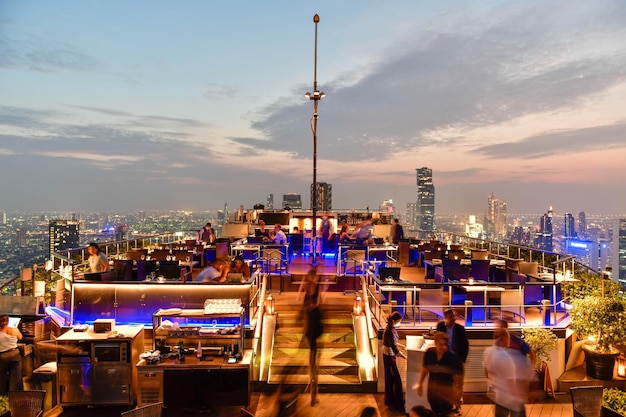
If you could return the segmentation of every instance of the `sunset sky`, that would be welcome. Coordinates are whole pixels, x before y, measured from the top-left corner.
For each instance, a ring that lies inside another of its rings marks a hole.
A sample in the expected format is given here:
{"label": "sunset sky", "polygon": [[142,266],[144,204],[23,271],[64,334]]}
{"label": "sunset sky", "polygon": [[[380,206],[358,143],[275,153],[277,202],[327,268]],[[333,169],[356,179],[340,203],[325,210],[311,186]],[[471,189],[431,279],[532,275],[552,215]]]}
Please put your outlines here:
{"label": "sunset sky", "polygon": [[317,82],[326,97],[319,102],[317,179],[333,184],[333,209],[376,208],[384,199],[392,199],[403,214],[407,202],[416,202],[416,167],[433,168],[437,212],[485,212],[489,193],[507,201],[510,213],[543,213],[552,205],[556,212],[626,214],[626,4],[623,0],[583,1],[379,1],[294,0],[275,1],[141,0],[81,1],[0,1],[0,210],[134,210],[167,209],[207,210],[263,203],[271,192],[278,207],[284,193],[300,193],[307,208],[312,174],[313,136],[309,125],[314,106],[303,94],[313,89],[315,14],[319,13]]}

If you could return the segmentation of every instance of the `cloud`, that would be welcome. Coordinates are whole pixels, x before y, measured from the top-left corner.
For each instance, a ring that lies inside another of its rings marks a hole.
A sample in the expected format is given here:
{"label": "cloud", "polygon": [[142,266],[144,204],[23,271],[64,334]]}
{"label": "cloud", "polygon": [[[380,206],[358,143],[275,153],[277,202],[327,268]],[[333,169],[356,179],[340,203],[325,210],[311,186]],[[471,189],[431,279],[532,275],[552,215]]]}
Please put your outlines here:
{"label": "cloud", "polygon": [[6,37],[0,38],[0,68],[18,69],[23,68],[33,71],[44,72],[56,72],[68,70],[79,71],[94,71],[104,68],[103,63],[94,57],[76,49],[70,45],[62,42],[57,42],[29,35],[26,39],[10,38]]}
{"label": "cloud", "polygon": [[230,99],[235,97],[238,89],[234,87],[217,84],[209,84],[206,88],[206,90],[203,95],[206,98],[212,100],[219,100]]}
{"label": "cloud", "polygon": [[552,156],[556,154],[562,155],[610,149],[626,148],[626,123],[620,123],[606,126],[599,126],[581,129],[551,132],[535,135],[516,142],[496,144],[476,148],[471,152],[495,159],[505,158],[526,159],[534,159]]}
{"label": "cloud", "polygon": [[[562,7],[543,2],[497,10],[496,19],[474,27],[475,21],[459,16],[436,33],[427,31],[392,48],[392,52],[369,66],[369,72],[349,86],[344,80],[330,81],[319,88],[328,95],[319,102],[318,137],[318,156],[330,160],[352,159],[371,161],[392,157],[397,152],[416,152],[430,146],[463,144],[464,136],[432,138],[431,132],[452,127],[457,130],[470,129],[514,120],[530,114],[571,109],[626,80],[626,56],[621,45],[626,41],[626,31],[623,27],[624,11],[613,2],[611,7],[584,7],[580,13],[569,11],[561,18]],[[304,101],[300,104],[274,103],[259,113],[264,116],[251,124],[268,139],[257,144],[265,149],[285,150],[299,157],[311,156],[309,121],[312,113],[312,104]],[[600,47],[588,39],[603,41]]]}

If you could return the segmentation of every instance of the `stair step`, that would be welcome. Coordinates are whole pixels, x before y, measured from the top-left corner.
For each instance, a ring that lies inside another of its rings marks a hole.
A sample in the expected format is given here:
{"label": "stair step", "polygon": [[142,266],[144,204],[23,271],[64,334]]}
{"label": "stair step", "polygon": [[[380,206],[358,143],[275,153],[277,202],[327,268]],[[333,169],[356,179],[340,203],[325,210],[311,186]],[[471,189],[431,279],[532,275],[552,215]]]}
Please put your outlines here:
{"label": "stair step", "polygon": [[[318,376],[318,385],[360,384],[361,381],[358,375],[329,375],[320,373]],[[309,374],[293,374],[289,375],[275,374],[270,374],[268,381],[271,384],[278,384],[282,383],[295,384],[307,385],[310,380]]]}
{"label": "stair step", "polygon": [[[318,351],[318,365],[323,366],[333,367],[340,366],[357,366],[356,351],[354,347],[350,348],[326,348]],[[297,348],[275,348],[271,364],[273,366],[307,366],[309,359],[308,351],[304,351]]]}

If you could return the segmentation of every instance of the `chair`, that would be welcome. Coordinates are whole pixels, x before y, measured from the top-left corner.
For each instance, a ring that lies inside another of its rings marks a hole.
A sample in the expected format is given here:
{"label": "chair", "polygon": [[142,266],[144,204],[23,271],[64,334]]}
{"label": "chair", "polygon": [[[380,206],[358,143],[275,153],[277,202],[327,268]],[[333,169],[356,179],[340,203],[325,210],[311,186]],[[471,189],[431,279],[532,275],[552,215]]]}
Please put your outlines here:
{"label": "chair", "polygon": [[156,274],[157,264],[156,260],[138,260],[137,263],[137,280],[140,281],[146,280],[144,279],[154,271]]}
{"label": "chair", "polygon": [[106,282],[111,282],[116,280],[117,278],[117,273],[115,269],[104,272],[101,273],[101,281]]}
{"label": "chair", "polygon": [[462,250],[451,250],[447,251],[446,257],[453,260],[458,259],[458,260],[466,258],[465,257],[465,252]]}
{"label": "chair", "polygon": [[472,249],[471,252],[471,259],[489,259],[489,254],[487,250],[485,249]]}
{"label": "chair", "polygon": [[523,289],[519,288],[510,288],[500,292],[500,313],[501,319],[505,311],[512,314],[514,319],[516,316],[520,318],[520,322],[526,322],[525,315],[523,307]]}
{"label": "chair", "polygon": [[438,287],[436,288],[422,288],[418,294],[419,298],[419,319],[422,323],[422,315],[423,311],[429,312],[435,315],[437,320],[443,320],[443,287]]}
{"label": "chair", "polygon": [[9,391],[8,395],[9,407],[11,413],[11,417],[38,417],[43,415],[44,400],[46,391],[40,390],[27,390],[25,391]]}
{"label": "chair", "polygon": [[527,283],[523,286],[524,298],[524,307],[536,306],[541,308],[542,299],[544,298],[543,290],[543,286],[539,283]]}
{"label": "chair", "polygon": [[121,417],[161,417],[162,413],[163,403],[159,402],[140,407],[121,413]]}
{"label": "chair", "polygon": [[344,265],[344,275],[348,273],[349,269],[348,268],[348,264],[352,263],[353,267],[352,272],[355,276],[360,270],[362,273],[362,266],[366,256],[366,252],[363,248],[358,250],[347,250],[346,257],[341,261]]}
{"label": "chair", "polygon": [[136,250],[132,250],[125,253],[126,257],[130,260],[137,261],[142,259],[142,255],[145,258],[147,255],[148,250],[146,249],[140,249]]}
{"label": "chair", "polygon": [[519,273],[522,274],[526,275],[528,277],[537,277],[538,275],[538,266],[539,268],[538,262],[531,262],[521,261],[519,264]]}
{"label": "chair", "polygon": [[490,259],[471,259],[471,276],[476,280],[480,280],[489,281],[490,275]]}
{"label": "chair", "polygon": [[114,269],[116,273],[116,281],[133,281],[133,262],[132,258],[127,260],[114,260]]}
{"label": "chair", "polygon": [[571,387],[570,392],[572,400],[573,412],[573,417],[600,417],[602,412],[603,386],[580,386],[578,387]]}
{"label": "chair", "polygon": [[154,249],[152,253],[150,253],[150,258],[158,261],[162,261],[166,260],[169,255],[170,257],[170,250],[168,249]]}
{"label": "chair", "polygon": [[181,271],[183,267],[179,265],[178,261],[160,261],[158,270],[159,274],[163,276],[166,280],[181,280]]}

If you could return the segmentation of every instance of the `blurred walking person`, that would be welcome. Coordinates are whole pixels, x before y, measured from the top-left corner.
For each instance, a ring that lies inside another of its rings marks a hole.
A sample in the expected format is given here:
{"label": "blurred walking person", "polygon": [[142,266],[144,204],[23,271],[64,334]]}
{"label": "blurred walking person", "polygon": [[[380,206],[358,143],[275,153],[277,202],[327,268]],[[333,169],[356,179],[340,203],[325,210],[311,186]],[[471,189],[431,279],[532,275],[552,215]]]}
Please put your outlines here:
{"label": "blurred walking person", "polygon": [[323,331],[322,316],[320,308],[321,296],[322,288],[318,281],[318,277],[315,269],[311,269],[308,273],[301,285],[300,290],[304,295],[302,311],[304,320],[304,334],[308,342],[309,348],[309,368],[310,380],[311,406],[315,405],[319,402],[318,395],[317,346],[317,339],[322,335]]}
{"label": "blurred walking person", "polygon": [[483,363],[488,382],[488,396],[495,404],[495,417],[525,417],[525,406],[528,390],[528,382],[531,375],[532,367],[529,359],[525,356],[520,354],[514,349],[510,349],[510,335],[507,329],[499,328],[494,331],[495,345],[487,348],[484,352]]}
{"label": "blurred walking person", "polygon": [[406,359],[406,355],[398,349],[398,334],[396,329],[400,324],[403,316],[397,311],[391,314],[388,318],[387,325],[383,334],[383,356],[385,387],[384,402],[385,404],[403,412],[405,411],[402,383],[396,361],[398,354]]}
{"label": "blurred walking person", "polygon": [[463,363],[457,355],[448,349],[448,334],[444,332],[436,332],[434,338],[435,346],[428,349],[424,355],[422,368],[420,373],[416,390],[419,396],[423,396],[423,382],[428,375],[428,384],[427,397],[431,408],[437,417],[448,417],[457,403],[461,390],[460,388],[464,370]]}

